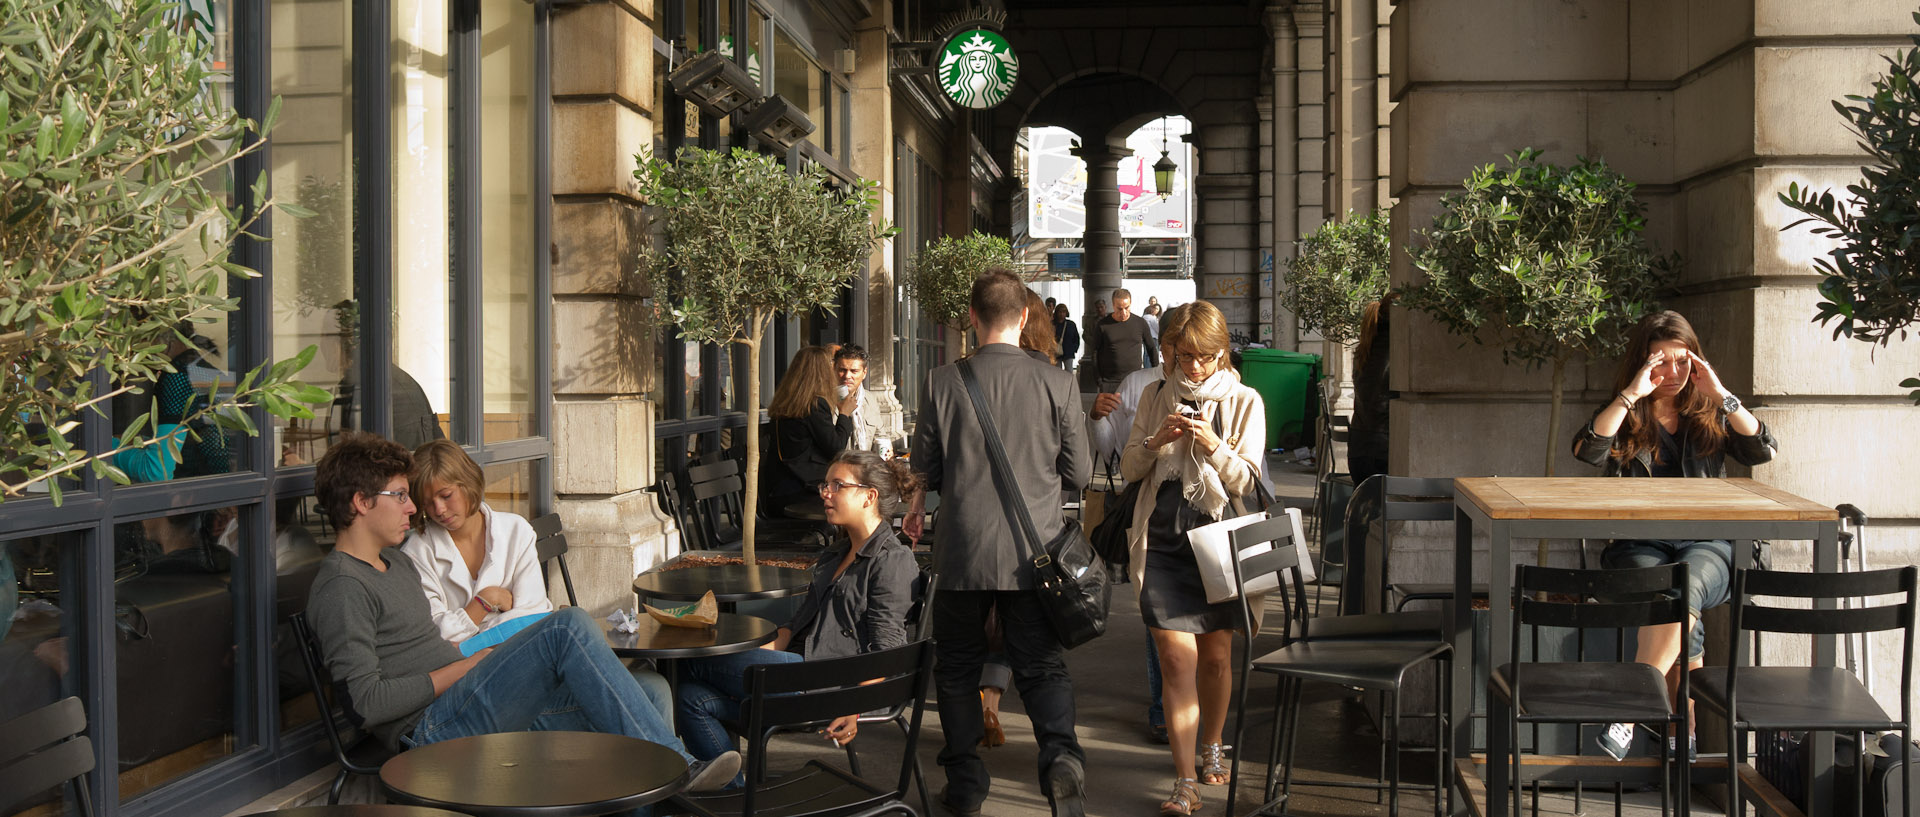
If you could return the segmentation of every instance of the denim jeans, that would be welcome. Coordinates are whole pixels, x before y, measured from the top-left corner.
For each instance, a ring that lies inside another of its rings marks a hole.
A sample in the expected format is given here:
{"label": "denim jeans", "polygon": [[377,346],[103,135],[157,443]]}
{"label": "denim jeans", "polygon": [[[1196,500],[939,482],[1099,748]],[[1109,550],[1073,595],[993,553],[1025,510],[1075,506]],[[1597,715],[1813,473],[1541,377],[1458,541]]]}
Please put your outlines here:
{"label": "denim jeans", "polygon": [[755,665],[797,663],[804,659],[798,654],[782,650],[753,649],[738,653],[683,661],[680,668],[681,678],[675,702],[679,725],[688,749],[697,760],[709,760],[735,748],[734,739],[721,722],[740,724],[742,703],[747,696],[744,681],[747,668]]}
{"label": "denim jeans", "polygon": [[690,758],[673,732],[664,696],[654,697],[614,655],[596,624],[579,608],[562,608],[503,643],[431,703],[405,741],[408,745],[423,745],[471,735],[528,730],[572,730],[619,734],[664,745]]}
{"label": "denim jeans", "polygon": [[[1689,613],[1697,620],[1702,611],[1727,603],[1730,598],[1733,556],[1731,543],[1725,540],[1621,540],[1609,544],[1602,554],[1602,565],[1609,569],[1641,568],[1684,562],[1687,566],[1687,601]],[[1688,638],[1686,658],[1690,661],[1704,656],[1705,640],[1704,626],[1694,626]]]}
{"label": "denim jeans", "polygon": [[949,802],[962,808],[980,805],[989,794],[991,778],[977,751],[985,726],[978,691],[982,664],[987,655],[985,620],[988,609],[994,610],[1002,626],[1005,652],[1013,669],[1014,682],[1030,719],[1038,747],[1038,774],[1043,794],[1052,800],[1048,773],[1055,760],[1067,755],[1085,763],[1085,754],[1075,735],[1075,708],[1072,685],[1065,661],[1065,650],[1032,591],[941,590],[933,608],[938,712],[946,744],[937,757],[947,774]]}
{"label": "denim jeans", "polygon": [[1156,647],[1150,631],[1146,635],[1147,678],[1150,702],[1147,714],[1148,726],[1161,729],[1166,723],[1162,699],[1162,675]]}

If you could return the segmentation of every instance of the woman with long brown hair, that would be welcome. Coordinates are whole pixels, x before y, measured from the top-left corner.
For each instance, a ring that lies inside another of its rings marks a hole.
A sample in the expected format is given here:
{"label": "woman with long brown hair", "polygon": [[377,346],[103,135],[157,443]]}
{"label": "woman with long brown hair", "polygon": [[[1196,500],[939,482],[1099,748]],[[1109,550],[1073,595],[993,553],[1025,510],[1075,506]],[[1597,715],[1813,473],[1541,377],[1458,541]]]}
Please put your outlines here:
{"label": "woman with long brown hair", "polygon": [[834,372],[831,351],[823,346],[808,346],[795,353],[767,411],[772,419],[769,450],[775,462],[761,470],[764,495],[760,504],[764,515],[780,516],[789,505],[815,500],[815,486],[823,480],[831,460],[846,447],[854,432],[852,416],[836,412],[838,380]]}
{"label": "woman with long brown hair", "polygon": [[[1768,430],[1722,382],[1703,354],[1698,336],[1684,316],[1670,310],[1649,314],[1635,327],[1613,383],[1614,395],[1575,436],[1572,451],[1578,459],[1601,467],[1606,476],[1724,478],[1727,458],[1751,467],[1772,460],[1778,444]],[[1647,567],[1684,561],[1687,565],[1689,619],[1685,633],[1678,624],[1644,627],[1638,631],[1636,660],[1666,673],[1670,692],[1677,694],[1679,673],[1703,666],[1704,632],[1697,624],[1701,611],[1728,602],[1732,570],[1732,544],[1725,540],[1625,540],[1610,542],[1601,559],[1607,568]],[[1624,759],[1633,739],[1631,724],[1614,724],[1599,736],[1600,747],[1616,759]],[[1676,666],[1684,639],[1688,648],[1685,671]]]}
{"label": "woman with long brown hair", "polygon": [[1036,359],[1049,365],[1056,365],[1059,347],[1053,326],[1049,319],[1050,314],[1041,296],[1031,290],[1026,290],[1027,299],[1025,311],[1026,319],[1020,336],[1019,347]]}

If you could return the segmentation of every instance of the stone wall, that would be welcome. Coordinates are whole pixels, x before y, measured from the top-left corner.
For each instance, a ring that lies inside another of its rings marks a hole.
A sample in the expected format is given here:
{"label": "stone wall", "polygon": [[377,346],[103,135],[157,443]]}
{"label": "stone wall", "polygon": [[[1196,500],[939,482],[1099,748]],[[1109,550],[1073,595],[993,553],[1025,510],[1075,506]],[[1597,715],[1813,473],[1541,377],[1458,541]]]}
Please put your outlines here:
{"label": "stone wall", "polygon": [[[1804,231],[1780,232],[1793,217],[1775,198],[1790,181],[1836,188],[1858,177],[1859,153],[1828,100],[1865,90],[1883,55],[1902,45],[1913,24],[1901,4],[1859,1],[1815,6],[1765,0],[1678,3],[1587,0],[1548,4],[1494,0],[1402,0],[1391,13],[1392,191],[1396,248],[1432,219],[1439,198],[1477,166],[1528,145],[1545,151],[1547,160],[1566,164],[1579,155],[1600,156],[1638,183],[1649,210],[1648,238],[1657,248],[1681,250],[1687,263],[1671,306],[1689,315],[1715,368],[1781,439],[1780,457],[1750,475],[1823,504],[1855,503],[1877,519],[1869,538],[1876,567],[1912,563],[1920,547],[1920,499],[1910,490],[1920,466],[1886,452],[1909,449],[1919,427],[1895,384],[1920,368],[1920,346],[1903,344],[1871,354],[1866,345],[1830,340],[1830,331],[1810,322],[1817,299],[1810,262],[1824,247]],[[1502,366],[1496,347],[1465,344],[1420,315],[1396,315],[1391,380],[1402,396],[1392,407],[1392,472],[1423,476],[1541,474],[1547,421],[1548,374]],[[1553,444],[1561,445],[1610,391],[1613,361],[1601,361],[1569,371],[1567,420]],[[1407,576],[1443,568],[1447,548],[1410,545],[1393,572]],[[1876,672],[1883,700],[1897,687],[1897,658],[1886,645]],[[1776,565],[1794,569],[1810,564],[1805,542],[1777,546]],[[1402,251],[1395,258],[1395,283],[1412,282],[1417,274]],[[1595,473],[1575,462],[1558,468],[1563,476]]]}

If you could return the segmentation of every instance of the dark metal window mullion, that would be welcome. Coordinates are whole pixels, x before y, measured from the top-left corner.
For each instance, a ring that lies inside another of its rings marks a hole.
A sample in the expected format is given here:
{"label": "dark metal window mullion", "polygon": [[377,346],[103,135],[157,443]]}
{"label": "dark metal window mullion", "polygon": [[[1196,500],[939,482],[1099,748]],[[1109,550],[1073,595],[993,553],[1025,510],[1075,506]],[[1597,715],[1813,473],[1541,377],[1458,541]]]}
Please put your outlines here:
{"label": "dark metal window mullion", "polygon": [[[239,658],[234,669],[236,689],[234,735],[239,745],[277,750],[279,723],[273,653],[275,593],[263,591],[275,586],[273,505],[261,499],[272,496],[275,461],[271,418],[260,404],[246,410],[259,433],[244,441],[244,464],[267,479],[255,495],[250,509],[243,507],[240,519],[248,547],[239,562],[241,573],[233,584]],[[229,278],[229,286],[239,288],[239,332],[241,354],[228,356],[237,371],[250,371],[270,359],[272,352],[272,255],[267,241],[243,235],[236,240],[234,255],[240,264],[261,273],[257,278]],[[241,116],[262,122],[271,104],[268,0],[243,0],[234,5],[233,58],[235,73],[235,106]],[[239,211],[253,214],[265,203],[253,200],[253,180],[269,172],[271,143],[266,143],[236,164],[234,189]],[[259,212],[250,236],[272,235],[272,212]]]}
{"label": "dark metal window mullion", "polygon": [[484,447],[484,374],[482,370],[483,274],[480,245],[482,217],[482,175],[481,56],[479,0],[451,0],[449,40],[452,112],[450,205],[452,234],[449,255],[451,270],[451,383],[452,439],[466,446]]}
{"label": "dark metal window mullion", "polygon": [[[551,23],[552,0],[537,0],[535,6],[532,92],[533,164],[534,265],[535,343],[533,350],[534,430],[540,438],[550,440],[552,435],[552,391],[551,382],[552,310],[551,247],[552,186],[548,169],[552,167],[551,100]],[[553,510],[553,458],[549,455],[536,461],[533,467],[534,513],[542,515]]]}
{"label": "dark metal window mullion", "polygon": [[392,204],[393,174],[391,164],[391,0],[355,0],[352,50],[355,177],[354,262],[355,296],[360,308],[359,400],[362,429],[386,435],[392,428],[390,372],[392,356]]}
{"label": "dark metal window mullion", "polygon": [[[81,531],[80,578],[75,584],[81,598],[68,604],[67,613],[77,615],[85,632],[78,633],[81,647],[68,677],[81,679],[81,690],[62,684],[62,694],[78,694],[85,703],[96,769],[118,769],[118,697],[115,685],[117,662],[114,609],[112,480],[94,480],[101,516],[91,528]],[[112,815],[119,800],[117,776],[97,773],[88,776],[87,795],[98,811]],[[82,441],[87,451],[105,451],[115,438],[107,422],[94,414],[82,427]],[[95,395],[105,393],[108,379],[103,369],[89,373]]]}

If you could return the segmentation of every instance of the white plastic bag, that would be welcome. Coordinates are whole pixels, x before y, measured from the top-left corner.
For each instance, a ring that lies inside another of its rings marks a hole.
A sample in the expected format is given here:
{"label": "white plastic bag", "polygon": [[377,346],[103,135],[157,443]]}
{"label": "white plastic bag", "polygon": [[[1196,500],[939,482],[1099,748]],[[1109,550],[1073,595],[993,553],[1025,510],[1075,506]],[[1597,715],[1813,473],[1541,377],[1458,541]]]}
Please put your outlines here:
{"label": "white plastic bag", "polygon": [[[1267,510],[1254,512],[1191,529],[1187,534],[1196,558],[1209,603],[1220,603],[1238,598],[1240,589],[1236,582],[1232,560],[1234,551],[1229,540],[1229,532],[1269,518]],[[1303,581],[1312,582],[1315,575],[1303,532],[1300,509],[1287,507],[1284,512],[1290,521],[1292,539],[1299,561]],[[1279,586],[1279,575],[1270,573],[1254,579],[1248,586],[1255,593],[1269,592]],[[1244,552],[1242,559],[1271,551],[1271,544],[1263,543]]]}

